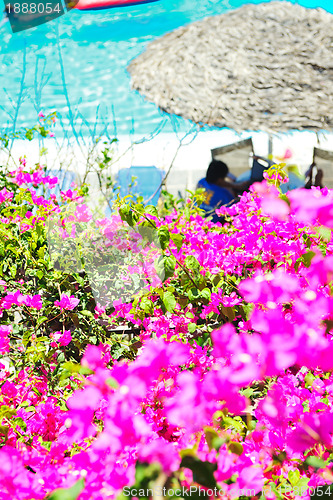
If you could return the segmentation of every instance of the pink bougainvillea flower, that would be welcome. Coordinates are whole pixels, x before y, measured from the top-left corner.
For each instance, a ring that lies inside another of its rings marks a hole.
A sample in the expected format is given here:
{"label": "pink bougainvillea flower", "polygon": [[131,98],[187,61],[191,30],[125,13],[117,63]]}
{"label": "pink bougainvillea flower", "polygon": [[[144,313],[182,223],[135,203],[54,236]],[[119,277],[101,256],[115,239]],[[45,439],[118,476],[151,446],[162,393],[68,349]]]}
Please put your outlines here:
{"label": "pink bougainvillea flower", "polygon": [[55,176],[56,177],[47,176],[43,178],[43,184],[47,184],[51,190],[53,188],[59,183],[59,179]]}
{"label": "pink bougainvillea flower", "polygon": [[62,334],[62,332],[55,332],[53,336],[54,340],[55,340],[58,342],[60,346],[66,346],[71,342],[72,338],[71,333],[69,330],[65,330]]}
{"label": "pink bougainvillea flower", "polygon": [[265,481],[262,469],[257,466],[250,465],[247,467],[243,467],[236,482],[234,486],[236,491],[253,491],[257,493],[261,491]]}
{"label": "pink bougainvillea flower", "polygon": [[77,206],[74,214],[77,221],[82,222],[89,222],[92,218],[92,213],[90,209],[87,205],[83,204]]}
{"label": "pink bougainvillea flower", "polygon": [[11,308],[14,305],[20,305],[24,304],[25,300],[25,298],[18,289],[16,292],[13,292],[6,295],[0,302],[0,307],[7,310]]}
{"label": "pink bougainvillea flower", "polygon": [[273,218],[277,218],[282,220],[286,220],[289,213],[289,207],[287,203],[279,198],[274,198],[266,197],[262,200],[261,205],[263,214],[272,216]]}
{"label": "pink bougainvillea flower", "polygon": [[32,296],[28,296],[24,297],[24,304],[29,307],[34,308],[38,310],[41,310],[42,308],[42,301],[41,296],[37,294],[37,295]]}
{"label": "pink bougainvillea flower", "polygon": [[28,296],[22,295],[20,291],[17,291],[6,295],[0,302],[0,307],[3,309],[10,309],[14,304],[19,306],[23,305],[40,310],[42,307],[42,301],[41,296],[37,294],[33,296],[27,295]]}
{"label": "pink bougainvillea flower", "polygon": [[236,331],[234,326],[229,323],[227,323],[220,328],[213,331],[211,335],[212,337],[214,348],[212,353],[216,358],[228,356],[229,352],[228,350],[228,346],[233,338],[236,336]]}
{"label": "pink bougainvillea flower", "polygon": [[169,473],[176,471],[179,467],[180,463],[180,458],[176,448],[173,444],[168,442],[161,438],[159,438],[146,445],[140,449],[139,454],[140,459],[144,462],[151,463],[157,462],[161,464],[164,472]]}
{"label": "pink bougainvillea flower", "polygon": [[329,227],[333,227],[333,205],[332,192],[330,191],[325,195],[323,191],[316,189],[306,190],[308,189],[299,189],[288,192],[288,196],[291,204],[291,213],[293,213],[298,221],[307,224],[324,225]]}
{"label": "pink bougainvillea flower", "polygon": [[9,335],[12,331],[12,326],[10,325],[0,325],[0,354],[4,354],[8,352],[9,352]]}
{"label": "pink bougainvillea flower", "polygon": [[304,414],[304,415],[294,431],[290,436],[290,441],[289,445],[292,450],[304,452],[318,443],[323,443],[326,447],[331,447],[333,442],[332,434],[333,430],[333,414],[327,414],[313,413],[311,414]]}
{"label": "pink bougainvillea flower", "polygon": [[76,296],[70,296],[66,294],[63,294],[60,301],[55,301],[54,304],[56,306],[66,310],[72,310],[79,304],[80,300],[76,298],[74,297]]}
{"label": "pink bougainvillea flower", "polygon": [[95,313],[94,317],[97,318],[103,314],[105,313],[106,309],[107,308],[103,307],[100,303],[97,303],[95,309]]}
{"label": "pink bougainvillea flower", "polygon": [[247,302],[252,303],[250,302],[272,305],[276,303],[287,303],[297,296],[300,290],[300,284],[299,279],[291,274],[286,273],[278,269],[272,273],[258,274],[253,278],[242,281],[239,285],[239,290]]}
{"label": "pink bougainvillea flower", "polygon": [[6,201],[11,201],[14,195],[14,194],[10,192],[4,187],[4,188],[0,190],[0,203],[2,203]]}
{"label": "pink bougainvillea flower", "polygon": [[235,293],[237,292],[233,292],[228,296],[225,295],[222,299],[222,305],[226,307],[233,307],[242,303],[242,299]]}
{"label": "pink bougainvillea flower", "polygon": [[[188,216],[174,210],[162,220],[149,216],[160,227],[166,224],[170,234],[181,234],[182,247],[173,242],[167,250],[177,259],[175,275],[165,284],[147,286],[145,291],[151,302],[151,312],[147,314],[132,302],[113,301],[114,308],[104,309],[99,303],[94,312],[100,328],[106,327],[108,314],[111,325],[139,326],[138,341],[120,341],[121,350],[110,344],[81,345],[77,335],[74,342],[84,354],[80,365],[88,368],[65,379],[57,367],[72,354],[61,348],[71,342],[74,323],[48,308],[51,287],[45,289],[43,280],[37,281],[36,295],[23,295],[36,284],[20,275],[14,291],[11,273],[2,269],[11,293],[1,287],[0,310],[6,323],[0,327],[0,412],[3,416],[0,435],[0,500],[46,499],[56,490],[84,483],[79,500],[104,500],[117,497],[124,487],[134,485],[137,464],[158,464],[167,475],[176,471],[182,486],[189,488],[198,479],[197,472],[211,471],[224,492],[220,498],[238,498],[240,491],[248,491],[253,499],[268,486],[291,485],[291,480],[315,488],[332,482],[330,456],[333,445],[333,340],[333,243],[317,231],[317,225],[332,223],[333,191],[316,189],[289,194],[290,213],[276,188],[265,181],[252,187],[234,206],[222,208],[228,217],[223,227],[214,225],[193,212]],[[6,203],[16,204],[16,198],[1,190],[0,222],[20,230],[45,224],[49,213],[62,214],[54,202],[36,194],[36,189],[26,186],[29,197],[29,211],[7,209]],[[199,264],[198,270],[212,292],[209,301],[198,293],[194,301],[183,301],[180,262],[183,266],[188,255],[194,257]],[[7,186],[33,183],[51,186],[54,178],[45,177],[41,168],[25,173],[22,164]],[[96,220],[96,226],[112,245],[126,245],[117,232],[122,223],[118,218]],[[66,292],[54,304],[64,310],[74,309],[80,301]],[[166,289],[174,291],[177,304],[171,313],[161,309]],[[188,455],[198,469],[178,474],[182,459]],[[90,220],[90,212],[80,199],[76,216],[83,222]],[[146,253],[143,267],[149,275],[155,259]],[[77,195],[76,190],[61,195],[68,205]],[[37,323],[44,314],[56,320]],[[141,265],[133,262],[130,270],[140,272]],[[47,308],[39,315],[31,309],[43,307]],[[77,295],[81,297],[82,290],[76,282]],[[265,496],[271,500],[277,496],[271,492]],[[207,332],[209,324],[213,327],[210,339]],[[41,362],[36,366],[35,349]],[[133,253],[139,240],[133,239]]]}

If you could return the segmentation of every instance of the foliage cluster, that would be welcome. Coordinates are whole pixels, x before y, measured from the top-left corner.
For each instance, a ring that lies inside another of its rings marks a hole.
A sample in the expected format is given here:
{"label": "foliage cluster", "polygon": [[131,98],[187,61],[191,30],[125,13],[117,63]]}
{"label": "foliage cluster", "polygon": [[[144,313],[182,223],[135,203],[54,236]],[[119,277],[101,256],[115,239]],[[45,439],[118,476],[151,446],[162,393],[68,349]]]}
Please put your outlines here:
{"label": "foliage cluster", "polygon": [[260,499],[324,498],[331,495],[333,443],[333,346],[332,342],[333,320],[332,278],[333,274],[333,193],[326,189],[298,190],[282,196],[278,189],[279,171],[270,172],[266,181],[253,186],[233,207],[219,209],[225,223],[214,224],[203,218],[193,198],[182,207],[165,205],[162,217],[154,207],[120,200],[116,212],[109,217],[96,217],[85,201],[86,188],[73,187],[59,196],[52,195],[58,180],[47,175],[40,164],[29,170],[24,157],[16,171],[0,178],[0,314],[0,387],[0,500],[100,500],[151,495],[146,490],[166,486],[169,496],[186,497],[194,486],[201,486],[208,497]]}

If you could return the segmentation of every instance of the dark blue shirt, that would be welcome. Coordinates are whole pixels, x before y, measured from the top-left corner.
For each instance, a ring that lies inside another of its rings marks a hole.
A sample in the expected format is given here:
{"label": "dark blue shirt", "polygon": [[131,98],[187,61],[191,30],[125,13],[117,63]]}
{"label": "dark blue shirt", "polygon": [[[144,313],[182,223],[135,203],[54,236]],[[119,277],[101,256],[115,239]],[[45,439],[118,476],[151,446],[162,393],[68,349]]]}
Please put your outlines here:
{"label": "dark blue shirt", "polygon": [[200,208],[204,210],[207,214],[213,216],[212,221],[216,223],[219,219],[218,215],[215,212],[216,209],[230,202],[233,198],[232,194],[225,188],[207,182],[205,177],[198,182],[198,188],[202,188],[205,189],[205,199],[204,203],[200,205]]}

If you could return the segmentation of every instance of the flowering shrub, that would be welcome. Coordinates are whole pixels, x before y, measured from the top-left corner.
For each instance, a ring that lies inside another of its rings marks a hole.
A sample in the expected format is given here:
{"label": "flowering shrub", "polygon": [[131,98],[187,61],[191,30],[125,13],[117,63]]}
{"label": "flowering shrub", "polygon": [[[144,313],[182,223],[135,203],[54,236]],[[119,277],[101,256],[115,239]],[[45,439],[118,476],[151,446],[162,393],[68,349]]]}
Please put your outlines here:
{"label": "flowering shrub", "polygon": [[[226,223],[213,224],[203,217],[190,199],[183,210],[172,209],[161,218],[154,207],[121,203],[117,214],[95,220],[78,187],[60,197],[39,195],[39,186],[56,187],[56,179],[47,177],[40,165],[30,171],[22,159],[20,169],[0,179],[0,258],[0,316],[1,391],[0,408],[0,500],[72,499],[97,500],[156,496],[158,488],[166,488],[166,497],[197,495],[196,485],[210,497],[231,498],[326,498],[331,495],[333,439],[333,343],[333,300],[332,296],[333,248],[331,240],[333,193],[326,189],[299,190],[282,196],[270,179],[251,188],[235,206],[219,209]],[[116,252],[137,249],[143,259],[125,261],[120,268],[120,281],[134,284],[135,294],[112,296],[117,284],[111,246]],[[62,247],[57,247],[57,260],[49,254],[49,220],[56,221],[68,266],[56,266]],[[91,255],[104,271],[91,271]],[[95,289],[103,290],[104,304],[98,302],[99,296]],[[84,252],[84,241],[95,245]],[[130,238],[123,230],[133,228]],[[140,238],[148,244],[139,246]]]}

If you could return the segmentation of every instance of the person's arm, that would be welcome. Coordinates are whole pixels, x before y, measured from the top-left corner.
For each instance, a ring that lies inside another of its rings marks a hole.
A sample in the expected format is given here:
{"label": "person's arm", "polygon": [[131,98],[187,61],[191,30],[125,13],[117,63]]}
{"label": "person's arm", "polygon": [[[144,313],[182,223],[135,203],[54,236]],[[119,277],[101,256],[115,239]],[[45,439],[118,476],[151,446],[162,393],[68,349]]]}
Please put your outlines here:
{"label": "person's arm", "polygon": [[251,184],[251,182],[250,181],[238,182],[231,182],[227,180],[225,180],[219,184],[220,186],[229,190],[232,194],[234,196],[247,190]]}
{"label": "person's arm", "polygon": [[250,187],[251,183],[250,181],[242,181],[244,182],[235,183],[231,183],[232,185],[233,190],[237,193],[241,193],[245,191]]}

